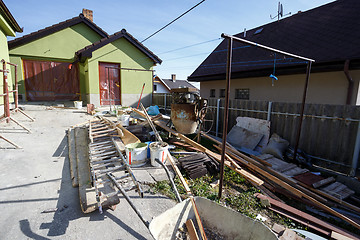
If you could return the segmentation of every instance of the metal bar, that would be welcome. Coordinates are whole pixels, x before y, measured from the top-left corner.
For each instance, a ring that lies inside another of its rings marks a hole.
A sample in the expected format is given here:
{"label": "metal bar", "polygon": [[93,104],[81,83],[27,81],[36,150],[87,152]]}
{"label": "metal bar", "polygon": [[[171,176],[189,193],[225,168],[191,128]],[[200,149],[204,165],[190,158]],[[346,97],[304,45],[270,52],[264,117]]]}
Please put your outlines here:
{"label": "metal bar", "polygon": [[315,60],[308,58],[303,57],[298,55],[293,54],[283,51],[273,48],[263,45],[247,40],[237,37],[223,33],[222,35],[221,33],[221,37],[225,38],[230,39],[236,40],[247,44],[261,48],[274,52],[288,56],[303,60],[311,62],[315,62]]}
{"label": "metal bar", "polygon": [[21,124],[11,117],[9,115],[9,119],[21,127],[29,133],[31,133],[31,131],[27,128]]}
{"label": "metal bar", "polygon": [[12,145],[16,148],[19,149],[23,148],[21,147],[8,139],[0,135],[0,138]]}
{"label": "metal bar", "polygon": [[303,95],[302,102],[301,110],[300,115],[299,123],[297,131],[296,141],[294,149],[293,159],[296,160],[296,157],[299,143],[301,134],[301,130],[302,126],[304,112],[306,99],[308,87],[310,75],[311,67],[312,63],[313,62],[309,61],[307,67],[306,78]]}
{"label": "metal bar", "polygon": [[123,70],[127,70],[131,71],[129,70],[136,71],[143,71],[154,72],[155,70],[138,69],[134,68],[128,68],[114,67],[104,67],[107,68],[116,69]]}
{"label": "metal bar", "polygon": [[220,107],[220,101],[222,100],[218,99],[217,98],[217,103],[216,110],[217,108],[216,123],[216,137],[218,137],[219,126],[220,112],[219,113]]}
{"label": "metal bar", "polygon": [[229,106],[230,84],[231,76],[231,67],[232,57],[233,39],[229,37],[228,42],[227,63],[226,77],[226,81],[225,102],[225,109],[223,125],[222,147],[221,156],[221,161],[220,178],[219,189],[218,198],[221,199],[222,195],[223,182],[224,178],[225,155],[226,140],[228,124]]}
{"label": "metal bar", "polygon": [[[338,117],[320,116],[314,115],[310,115],[304,114],[303,117],[313,118],[331,120],[345,121],[354,122],[360,122],[360,120],[358,119],[346,118]],[[242,111],[246,112],[263,113],[267,114],[269,112],[267,111],[259,110],[255,110],[239,108],[229,108],[229,110]],[[279,115],[290,116],[299,117],[300,115],[301,114],[293,113],[274,112],[271,112],[272,115]],[[209,108],[216,109],[216,106],[209,106]],[[224,109],[224,107],[220,107],[220,109]]]}
{"label": "metal bar", "polygon": [[267,120],[268,121],[272,120],[271,119],[271,114],[272,106],[272,102],[269,102],[268,105]]}
{"label": "metal bar", "polygon": [[18,108],[15,109],[15,110],[21,113],[31,120],[32,121],[34,122],[36,120],[30,116],[20,109]]}
{"label": "metal bar", "polygon": [[114,177],[111,173],[106,173],[107,176],[111,181],[114,185],[115,186],[119,189],[121,193],[124,197],[135,212],[139,217],[143,223],[144,223],[147,228],[149,228],[149,222],[144,219],[141,213],[135,206],[132,202],[128,195],[127,195],[125,191],[120,184],[116,181]]}
{"label": "metal bar", "polygon": [[122,162],[127,170],[127,171],[131,178],[134,184],[137,188],[139,196],[142,198],[143,198],[143,191],[140,185],[136,179],[134,174],[133,173],[133,172],[129,165],[125,159],[121,151],[121,150],[117,144],[116,144],[114,139],[112,139],[113,142],[117,150]]}
{"label": "metal bar", "polygon": [[155,159],[164,169],[172,186],[173,190],[178,201],[178,202],[182,202],[182,200],[179,193],[173,180],[168,169],[165,164],[161,161],[159,160],[161,159]]}
{"label": "metal bar", "polygon": [[150,126],[154,132],[156,137],[158,141],[162,143],[163,141],[158,132],[156,129],[156,128],[153,123],[146,110],[142,103],[141,102],[141,107],[144,112],[146,118]]}
{"label": "metal bar", "polygon": [[93,168],[93,166],[91,166],[92,177],[93,179],[93,184],[95,188],[96,199],[98,208],[101,215],[103,212],[102,207],[99,194],[97,183],[97,178],[95,172]]}
{"label": "metal bar", "polygon": [[358,164],[359,159],[360,145],[360,124],[359,122],[358,127],[357,134],[355,144],[353,155],[352,162],[352,166],[350,172],[350,176],[354,177],[356,175],[356,171]]}
{"label": "metal bar", "polygon": [[166,107],[167,101],[166,103],[167,99],[167,95],[165,92],[164,97],[164,111],[166,115],[166,109],[167,105]]}

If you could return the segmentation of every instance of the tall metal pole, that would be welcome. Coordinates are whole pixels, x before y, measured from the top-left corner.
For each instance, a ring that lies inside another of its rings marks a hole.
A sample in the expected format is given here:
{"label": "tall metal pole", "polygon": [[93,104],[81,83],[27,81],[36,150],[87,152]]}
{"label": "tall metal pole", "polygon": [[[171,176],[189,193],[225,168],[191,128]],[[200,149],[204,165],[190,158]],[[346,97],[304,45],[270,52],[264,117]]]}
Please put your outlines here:
{"label": "tall metal pole", "polygon": [[228,42],[227,60],[226,81],[225,100],[224,119],[223,123],[224,123],[223,129],[222,144],[221,161],[220,178],[219,189],[218,198],[221,199],[222,195],[223,182],[224,176],[224,169],[226,142],[228,124],[229,106],[230,85],[231,73],[232,52],[233,44],[233,39],[229,37]]}
{"label": "tall metal pole", "polygon": [[300,114],[300,118],[298,127],[297,131],[296,142],[294,150],[293,158],[296,162],[296,157],[299,143],[301,134],[301,131],[303,119],[305,105],[307,93],[309,80],[310,76],[311,67],[312,63],[311,61],[308,61],[307,67],[306,78],[303,95],[302,102],[301,110]]}

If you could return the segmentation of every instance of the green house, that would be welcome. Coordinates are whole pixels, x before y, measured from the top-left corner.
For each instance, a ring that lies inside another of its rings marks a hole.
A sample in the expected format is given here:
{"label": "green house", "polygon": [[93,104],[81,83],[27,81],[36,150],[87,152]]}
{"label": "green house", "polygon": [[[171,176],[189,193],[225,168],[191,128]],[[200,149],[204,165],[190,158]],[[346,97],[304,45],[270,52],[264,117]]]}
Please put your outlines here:
{"label": "green house", "polygon": [[[7,36],[11,36],[14,37],[16,36],[16,32],[22,32],[22,30],[19,25],[14,18],[9,10],[3,2],[4,1],[0,0],[0,60],[4,59],[7,62],[9,62],[9,53],[7,40]],[[0,94],[4,93],[3,92],[3,74],[4,73],[0,72]],[[8,78],[9,90],[13,90],[13,83],[12,79],[11,74],[8,74]],[[0,104],[3,104],[3,97],[0,97]],[[11,103],[13,101],[13,97],[11,95],[10,99]],[[11,67],[7,66],[7,69]],[[1,69],[3,68],[1,64]]]}
{"label": "green house", "polygon": [[145,103],[149,103],[151,98],[153,66],[162,62],[159,58],[127,32],[123,30],[110,36],[81,13],[79,16],[16,39],[9,41],[10,61],[19,65],[18,72],[20,79],[19,91],[23,99],[29,101],[73,101],[78,100],[98,106],[103,105],[117,105],[132,106],[136,104],[140,96],[143,84],[145,83],[143,97]]}

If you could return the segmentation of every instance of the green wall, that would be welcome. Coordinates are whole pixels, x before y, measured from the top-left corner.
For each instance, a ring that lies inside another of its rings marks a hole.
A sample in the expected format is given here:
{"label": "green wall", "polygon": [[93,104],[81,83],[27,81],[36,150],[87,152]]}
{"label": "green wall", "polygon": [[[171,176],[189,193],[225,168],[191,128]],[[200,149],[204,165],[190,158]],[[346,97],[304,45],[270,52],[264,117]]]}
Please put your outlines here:
{"label": "green wall", "polygon": [[[2,24],[0,24],[0,60],[4,59],[5,61],[9,62],[9,56],[7,40],[8,33],[5,32],[5,29],[4,29]],[[12,78],[11,71],[8,75],[8,80],[9,90],[11,90],[13,89],[12,82],[13,84]],[[3,74],[4,73],[0,72],[0,94],[4,93],[3,92]],[[11,94],[10,97],[10,102],[12,102],[14,101],[13,94]],[[3,97],[0,97],[0,104],[3,104]],[[10,67],[10,65],[7,65],[8,70],[9,68],[11,69],[14,67]],[[2,63],[1,65],[0,63],[0,68],[3,69]],[[1,23],[1,18],[0,21]]]}
{"label": "green wall", "polygon": [[[62,30],[26,44],[17,47],[10,50],[10,57],[12,62],[20,66],[18,71],[19,81],[19,93],[25,94],[25,86],[23,76],[23,72],[22,59],[40,60],[49,61],[57,61],[74,62],[75,52],[95,42],[99,41],[101,37],[84,23],[81,23]],[[84,77],[79,70],[80,74],[80,83],[81,91],[85,89]]]}
{"label": "green wall", "polygon": [[81,23],[62,30],[26,44],[22,45],[10,50],[10,55],[16,56],[17,55],[24,57],[36,58],[41,59],[43,58],[57,60],[66,60],[73,61],[75,52],[101,39],[101,37],[87,26],[83,23]]}
{"label": "green wall", "polygon": [[[92,57],[88,59],[85,63],[88,67],[89,83],[88,93],[93,94],[99,94],[99,62],[120,63],[120,68],[126,68],[139,69],[152,70],[154,62],[138,49],[124,38],[121,38],[109,44],[108,44],[93,52]],[[143,71],[121,70],[121,94],[140,94],[144,82],[145,84],[144,93],[152,93],[152,77],[153,75],[151,71]]]}

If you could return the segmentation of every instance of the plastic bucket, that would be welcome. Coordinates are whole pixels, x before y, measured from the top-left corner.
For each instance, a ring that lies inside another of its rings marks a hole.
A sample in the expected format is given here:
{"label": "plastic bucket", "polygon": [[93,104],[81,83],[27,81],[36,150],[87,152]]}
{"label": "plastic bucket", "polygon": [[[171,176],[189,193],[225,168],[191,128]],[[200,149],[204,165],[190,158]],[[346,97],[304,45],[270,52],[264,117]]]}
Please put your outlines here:
{"label": "plastic bucket", "polygon": [[166,142],[163,142],[162,144],[159,142],[154,142],[149,145],[150,151],[151,161],[151,165],[155,167],[159,167],[161,166],[156,160],[156,159],[161,161],[161,162],[165,163],[167,158],[166,156],[166,152],[169,146]]}
{"label": "plastic bucket", "polygon": [[133,167],[137,167],[145,165],[147,160],[147,151],[148,145],[145,143],[130,143],[132,144],[127,144],[125,147],[126,155],[128,164]]}
{"label": "plastic bucket", "polygon": [[125,126],[129,126],[129,123],[130,115],[124,114],[121,115],[120,116],[119,114],[118,119],[122,126],[127,127]]}
{"label": "plastic bucket", "polygon": [[82,101],[74,101],[74,107],[78,109],[82,109]]}

